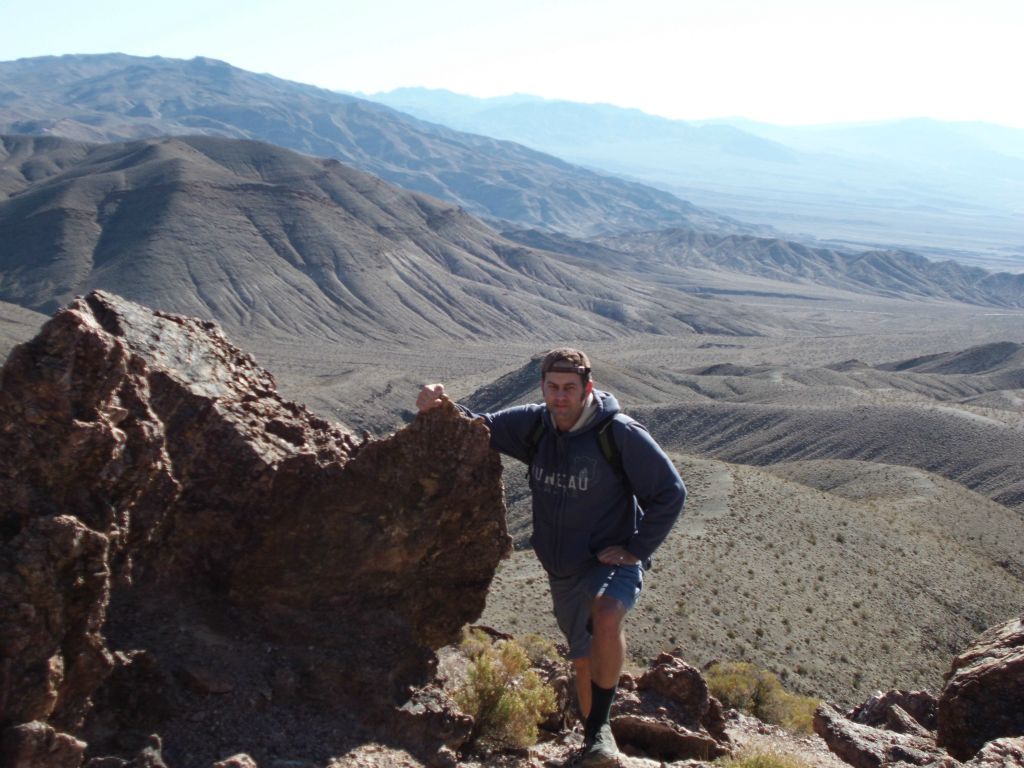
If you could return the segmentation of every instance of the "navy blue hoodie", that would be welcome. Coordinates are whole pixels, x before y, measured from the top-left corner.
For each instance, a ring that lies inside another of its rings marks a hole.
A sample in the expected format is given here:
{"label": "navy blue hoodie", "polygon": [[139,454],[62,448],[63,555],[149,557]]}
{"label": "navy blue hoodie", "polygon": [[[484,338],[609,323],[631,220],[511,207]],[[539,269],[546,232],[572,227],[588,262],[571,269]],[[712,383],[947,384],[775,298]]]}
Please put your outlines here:
{"label": "navy blue hoodie", "polygon": [[[673,464],[642,425],[621,413],[618,402],[610,393],[594,390],[597,412],[584,428],[570,433],[558,432],[545,405],[520,406],[488,414],[475,414],[460,406],[469,416],[482,418],[490,429],[492,448],[525,462],[530,457],[530,439],[539,416],[547,424],[528,472],[533,502],[533,528],[531,543],[544,568],[554,576],[571,576],[593,567],[600,549],[618,544],[645,562],[665,538],[683,508],[687,491]],[[622,467],[629,485],[620,480],[599,447],[596,432],[609,419],[615,419],[611,430],[622,459]]]}

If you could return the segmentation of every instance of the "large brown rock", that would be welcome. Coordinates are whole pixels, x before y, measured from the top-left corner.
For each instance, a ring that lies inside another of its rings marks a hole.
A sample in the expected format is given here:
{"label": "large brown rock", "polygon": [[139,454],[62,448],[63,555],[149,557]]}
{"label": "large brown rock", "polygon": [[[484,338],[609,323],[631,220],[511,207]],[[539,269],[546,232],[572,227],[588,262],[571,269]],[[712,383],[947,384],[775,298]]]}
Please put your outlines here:
{"label": "large brown rock", "polygon": [[961,760],[968,760],[987,742],[1002,737],[1024,736],[1024,616],[987,630],[967,649],[954,659],[938,704],[938,740],[953,756]]}
{"label": "large brown rock", "polygon": [[[287,708],[308,706],[323,714],[324,733],[338,731],[331,709],[356,700],[364,708],[402,701],[409,685],[429,680],[435,661],[433,650],[456,639],[462,625],[480,616],[493,570],[509,549],[497,456],[490,450],[487,429],[447,406],[433,410],[388,439],[361,439],[277,395],[274,379],[209,323],[156,312],[97,291],[58,313],[34,340],[13,350],[0,374],[0,652],[11,685],[0,699],[0,726],[41,720],[76,734],[80,727],[133,753],[145,745],[145,730],[162,717],[165,748],[173,756],[194,730],[188,709],[219,695],[217,722],[231,745],[251,732],[258,760],[260,739],[286,739],[266,725],[286,721]],[[112,709],[128,687],[136,713],[88,712],[94,701]],[[135,716],[135,736],[118,733]],[[196,734],[197,749],[217,738]]]}

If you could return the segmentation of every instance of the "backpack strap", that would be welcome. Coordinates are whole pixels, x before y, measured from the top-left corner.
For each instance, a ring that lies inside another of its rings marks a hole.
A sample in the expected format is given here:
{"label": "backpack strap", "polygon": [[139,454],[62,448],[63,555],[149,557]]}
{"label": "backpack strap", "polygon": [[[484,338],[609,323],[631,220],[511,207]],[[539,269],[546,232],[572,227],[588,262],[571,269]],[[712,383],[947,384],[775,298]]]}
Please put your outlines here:
{"label": "backpack strap", "polygon": [[619,419],[620,414],[616,414],[606,420],[598,429],[596,436],[602,454],[618,480],[625,488],[628,494],[635,496],[631,483],[624,469],[621,451],[615,436],[614,425]]}
{"label": "backpack strap", "polygon": [[607,419],[603,425],[598,429],[596,436],[602,454],[619,481],[628,484],[623,467],[621,454],[614,436],[613,425],[615,420],[614,416]]}

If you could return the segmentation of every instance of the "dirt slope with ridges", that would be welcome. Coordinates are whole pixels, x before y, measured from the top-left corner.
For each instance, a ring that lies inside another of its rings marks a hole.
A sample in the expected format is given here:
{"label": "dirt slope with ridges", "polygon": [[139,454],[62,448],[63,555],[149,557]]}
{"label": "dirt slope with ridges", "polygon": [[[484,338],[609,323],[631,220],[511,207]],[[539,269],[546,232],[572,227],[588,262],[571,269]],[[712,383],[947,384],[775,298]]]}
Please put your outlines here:
{"label": "dirt slope with ridges", "polygon": [[334,160],[313,158],[257,142],[201,137],[96,145],[6,136],[0,165],[9,186],[20,186],[0,202],[0,299],[47,313],[90,289],[102,288],[153,307],[216,320],[246,334],[352,339],[523,338],[569,322],[584,336],[605,339],[636,332],[688,334],[696,328],[753,335],[772,324],[761,314],[646,285],[510,242],[454,205],[394,187]]}
{"label": "dirt slope with ridges", "polygon": [[616,252],[629,255],[616,259],[665,282],[678,283],[689,275],[693,279],[708,271],[743,274],[803,287],[813,284],[840,289],[894,297],[931,297],[991,306],[1024,307],[1024,274],[996,273],[950,261],[934,262],[909,251],[852,251],[808,246],[794,241],[744,235],[719,235],[686,230],[664,230],[594,238],[593,243],[605,252],[594,254],[612,262]]}
{"label": "dirt slope with ridges", "polygon": [[41,327],[49,318],[45,315],[31,311],[19,306],[0,301],[0,364],[4,361],[12,346],[28,341],[36,335]]}
{"label": "dirt slope with ridges", "polygon": [[1003,504],[1024,511],[1024,429],[965,409],[948,406],[887,406],[867,405],[841,408],[720,403],[711,404],[640,408],[637,415],[664,444],[678,450],[694,450],[731,461],[761,465],[808,459],[849,459],[896,464],[925,469],[956,481]]}
{"label": "dirt slope with ridges", "polygon": [[[998,395],[1011,399],[1024,385],[1024,366],[1017,366],[1015,354],[1006,355],[989,373],[943,374],[879,370],[865,365],[843,366],[848,370],[762,365],[719,364],[689,371],[606,365],[596,359],[597,382],[633,405],[629,412],[647,425],[658,440],[671,450],[699,453],[745,464],[768,465],[797,460],[822,459],[861,460],[916,467],[944,476],[1012,508],[1024,511],[1024,419],[1019,409],[984,407],[982,398]],[[535,363],[512,372],[466,399],[470,407],[487,410],[537,399]],[[1017,344],[986,345],[940,358],[973,361],[993,348],[1006,351]]]}
{"label": "dirt slope with ridges", "polygon": [[[896,371],[911,371],[921,373],[952,374],[991,374],[1004,373],[1011,377],[1019,376],[1024,370],[1024,345],[1011,342],[1000,342],[974,347],[967,350],[929,355],[878,366],[879,370]],[[1024,386],[1024,379],[1020,380],[1018,387]]]}

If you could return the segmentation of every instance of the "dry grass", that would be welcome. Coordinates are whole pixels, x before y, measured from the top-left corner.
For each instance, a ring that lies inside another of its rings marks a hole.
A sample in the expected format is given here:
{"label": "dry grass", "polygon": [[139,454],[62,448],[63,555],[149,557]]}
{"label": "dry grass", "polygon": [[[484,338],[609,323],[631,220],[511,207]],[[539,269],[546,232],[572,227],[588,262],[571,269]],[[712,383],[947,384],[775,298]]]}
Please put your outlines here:
{"label": "dry grass", "polygon": [[714,765],[724,768],[814,768],[813,765],[798,757],[778,752],[759,750],[751,750],[734,757],[721,758],[715,761]]}

